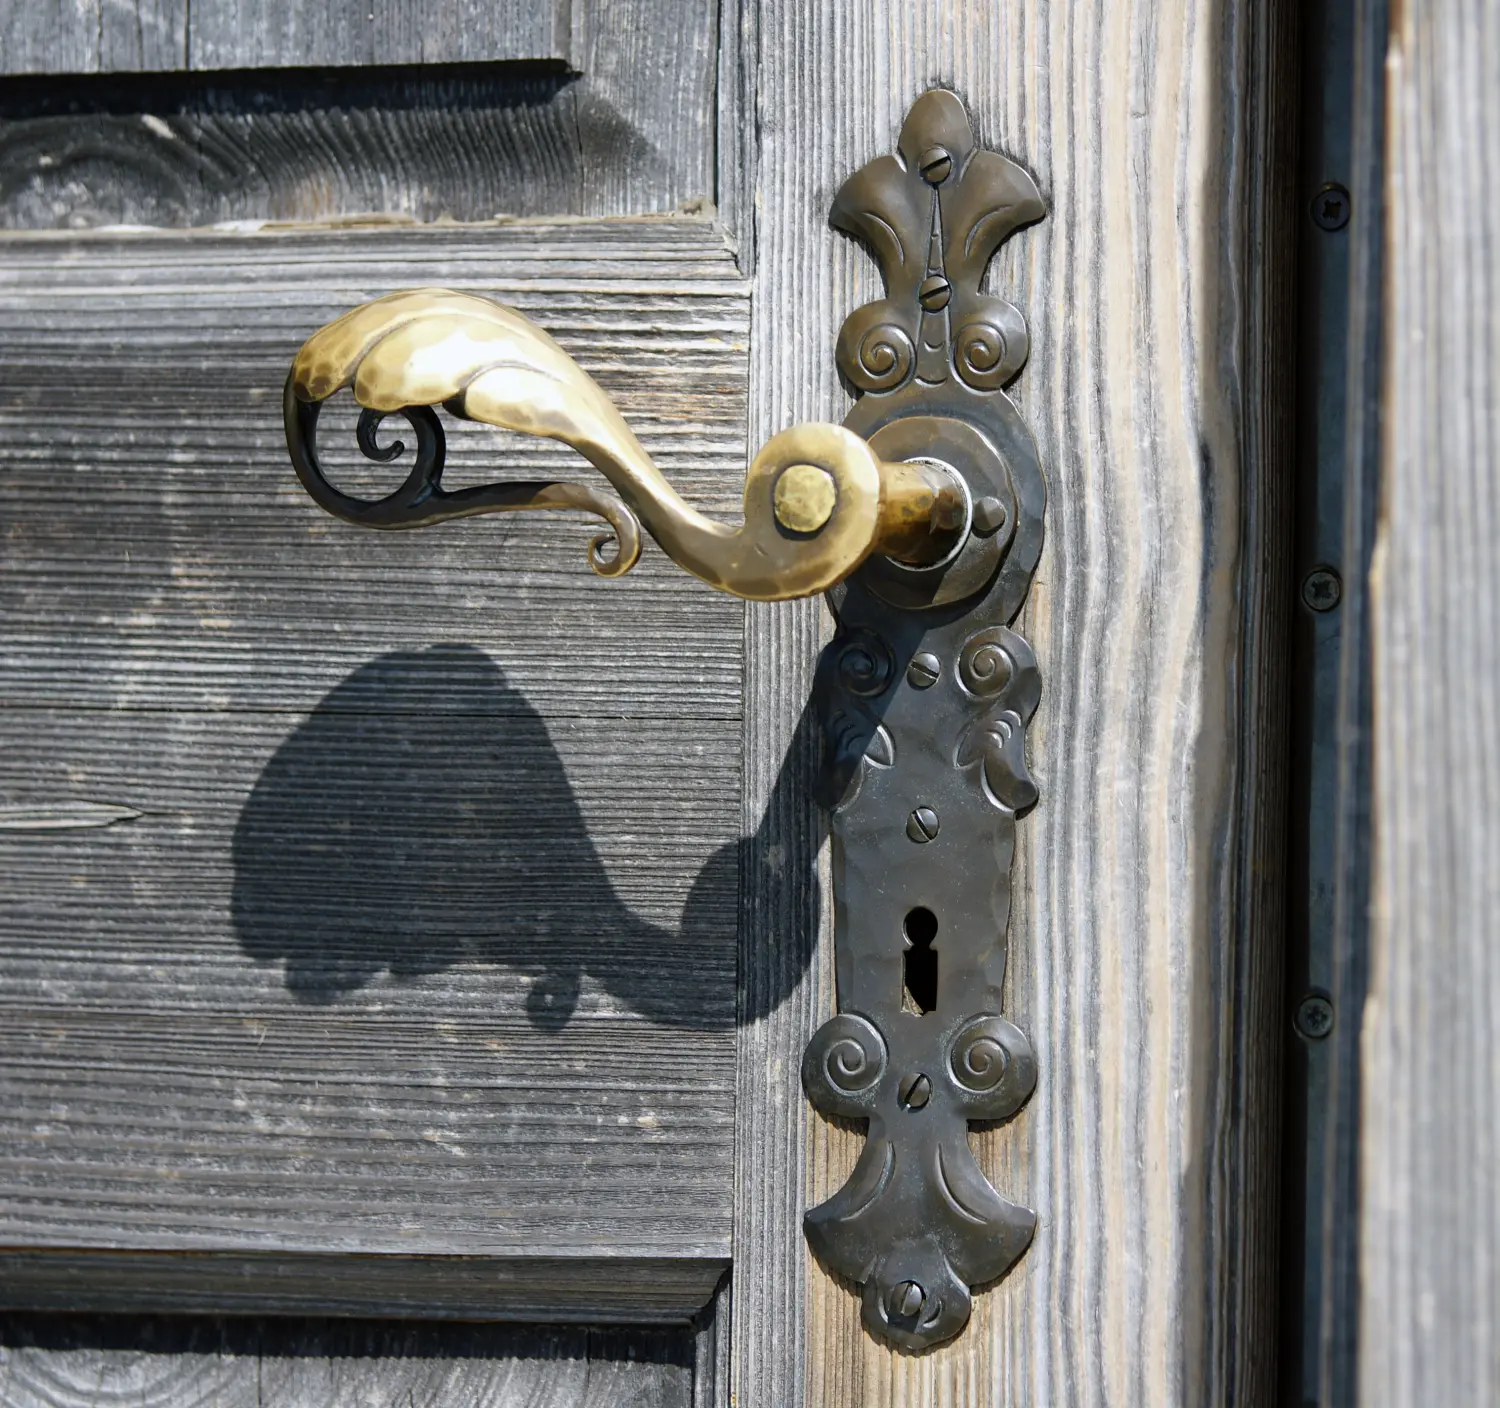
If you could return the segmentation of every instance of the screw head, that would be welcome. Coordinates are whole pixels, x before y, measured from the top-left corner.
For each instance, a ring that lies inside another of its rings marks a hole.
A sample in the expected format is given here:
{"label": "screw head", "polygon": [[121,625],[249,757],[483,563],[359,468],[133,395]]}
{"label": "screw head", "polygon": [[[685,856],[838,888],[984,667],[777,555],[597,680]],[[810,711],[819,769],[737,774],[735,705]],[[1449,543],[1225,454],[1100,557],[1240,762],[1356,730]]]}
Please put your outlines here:
{"label": "screw head", "polygon": [[1308,1040],[1322,1040],[1331,1033],[1334,1022],[1334,1010],[1331,1001],[1323,994],[1313,993],[1304,997],[1298,1006],[1295,1016],[1295,1025],[1298,1032]]}
{"label": "screw head", "polygon": [[941,185],[952,172],[952,158],[947,149],[938,144],[923,151],[918,159],[918,166],[924,180],[933,186]]}
{"label": "screw head", "polygon": [[919,844],[927,843],[937,837],[940,827],[939,817],[933,808],[924,805],[916,808],[910,813],[906,825],[906,833],[911,840]]}
{"label": "screw head", "polygon": [[1351,202],[1348,190],[1340,184],[1331,182],[1324,185],[1313,198],[1311,212],[1314,223],[1322,230],[1332,232],[1344,228],[1348,223],[1351,211]]}
{"label": "screw head", "polygon": [[776,480],[773,492],[773,506],[777,521],[782,527],[794,532],[813,533],[824,527],[832,516],[837,500],[837,488],[833,476],[820,466],[809,464],[792,464],[785,469]]}
{"label": "screw head", "polygon": [[887,1307],[892,1318],[912,1320],[918,1317],[923,1307],[926,1297],[925,1289],[918,1283],[911,1281],[905,1281],[894,1287],[888,1298]]}
{"label": "screw head", "polygon": [[931,1081],[925,1074],[915,1073],[903,1077],[898,1088],[898,1102],[904,1110],[920,1110],[928,1103],[932,1090]]}
{"label": "screw head", "polygon": [[936,312],[946,307],[950,300],[952,288],[948,278],[935,274],[925,278],[919,286],[918,293],[919,301],[923,309],[929,312]]}
{"label": "screw head", "polygon": [[972,515],[972,529],[976,534],[986,537],[992,536],[1005,526],[1008,515],[1007,507],[1000,498],[993,496],[984,496],[974,503]]}
{"label": "screw head", "polygon": [[907,681],[914,689],[927,689],[936,683],[941,673],[941,663],[936,655],[930,652],[922,652],[913,657],[907,669]]}
{"label": "screw head", "polygon": [[1342,593],[1341,580],[1335,569],[1324,566],[1312,570],[1303,581],[1301,592],[1303,602],[1310,609],[1319,613],[1331,611],[1339,605]]}

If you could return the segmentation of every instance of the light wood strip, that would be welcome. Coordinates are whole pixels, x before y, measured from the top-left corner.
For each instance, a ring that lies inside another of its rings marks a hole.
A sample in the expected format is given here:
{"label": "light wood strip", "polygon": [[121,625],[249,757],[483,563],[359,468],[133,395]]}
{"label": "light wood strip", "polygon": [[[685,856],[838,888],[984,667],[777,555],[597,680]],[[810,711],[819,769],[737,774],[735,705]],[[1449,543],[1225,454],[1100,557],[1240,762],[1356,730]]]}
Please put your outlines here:
{"label": "light wood strip", "polygon": [[1500,675],[1500,304],[1500,15],[1485,3],[1427,4],[1392,5],[1386,72],[1386,154],[1380,517],[1370,581],[1373,697],[1373,838],[1370,981],[1362,1032],[1358,1402],[1365,1405],[1490,1403],[1500,1398],[1500,1079],[1496,1034],[1500,997],[1495,917],[1500,871],[1500,754],[1496,725],[1496,688]]}
{"label": "light wood strip", "polygon": [[[1014,391],[1037,435],[1051,492],[1047,546],[1022,628],[1036,645],[1046,685],[1029,746],[1043,801],[1021,824],[1009,1013],[1033,1038],[1041,1074],[1036,1096],[1014,1123],[976,1138],[996,1185],[1039,1210],[1037,1240],[1009,1278],[980,1294],[971,1327],[954,1345],[915,1359],[888,1353],[859,1329],[857,1297],[806,1261],[795,1211],[828,1194],[850,1169],[861,1136],[798,1113],[800,1046],[833,1004],[824,929],[783,890],[786,921],[753,923],[742,942],[742,964],[797,966],[818,935],[807,978],[742,1052],[741,1118],[761,1142],[754,1167],[782,1170],[775,1197],[748,1190],[743,1144],[736,1269],[736,1380],[740,1403],[946,1405],[1010,1402],[1201,1404],[1267,1402],[1272,1361],[1279,901],[1281,592],[1270,587],[1284,559],[1283,245],[1287,11],[1276,5],[1179,3],[1143,8],[927,3],[852,7],[758,6],[755,296],[751,372],[752,437],[803,417],[841,417],[847,405],[830,354],[842,317],[880,290],[873,260],[827,228],[827,203],[845,175],[893,147],[907,105],[934,82],[954,87],[970,104],[981,139],[1035,170],[1051,214],[1000,254],[991,281],[1028,314],[1034,351]],[[763,709],[749,720],[747,779],[786,748],[801,697],[774,692],[812,660],[821,625],[811,612],[748,616],[747,688]],[[802,875],[817,833],[808,825],[778,858]]]}

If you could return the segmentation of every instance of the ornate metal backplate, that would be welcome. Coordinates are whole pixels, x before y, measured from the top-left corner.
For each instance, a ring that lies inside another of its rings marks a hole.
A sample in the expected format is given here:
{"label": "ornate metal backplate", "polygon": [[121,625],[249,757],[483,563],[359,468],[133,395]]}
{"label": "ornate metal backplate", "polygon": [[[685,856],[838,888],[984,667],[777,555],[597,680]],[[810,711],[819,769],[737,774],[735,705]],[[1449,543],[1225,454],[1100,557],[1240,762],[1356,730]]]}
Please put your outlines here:
{"label": "ornate metal backplate", "polygon": [[992,1188],[969,1149],[968,1122],[1009,1118],[1036,1084],[1036,1064],[1026,1035],[1001,1015],[1016,819],[1038,798],[1024,756],[1025,728],[1040,698],[1040,676],[1029,644],[1010,627],[1026,596],[1042,545],[1045,487],[1033,438],[1003,389],[1028,356],[1027,327],[1017,307],[979,291],[986,267],[1001,242],[1045,211],[1031,177],[1007,158],[977,148],[966,112],[951,92],[931,91],[914,103],[899,138],[899,155],[873,161],[848,180],[834,201],[832,223],[869,243],[884,273],[888,296],[853,312],[838,338],[839,368],[862,395],[846,421],[885,460],[932,458],[958,473],[967,488],[971,525],[948,560],[921,569],[876,557],[828,595],[840,626],[818,667],[819,705],[826,732],[826,798],[831,809],[839,1012],[816,1033],[804,1057],[807,1096],[827,1114],[868,1120],[867,1143],[846,1186],[805,1216],[806,1236],[824,1264],[863,1286],[864,1319],[870,1330],[908,1349],[922,1349],[958,1333],[971,1315],[971,1287],[1003,1275],[1032,1239],[1036,1216]]}

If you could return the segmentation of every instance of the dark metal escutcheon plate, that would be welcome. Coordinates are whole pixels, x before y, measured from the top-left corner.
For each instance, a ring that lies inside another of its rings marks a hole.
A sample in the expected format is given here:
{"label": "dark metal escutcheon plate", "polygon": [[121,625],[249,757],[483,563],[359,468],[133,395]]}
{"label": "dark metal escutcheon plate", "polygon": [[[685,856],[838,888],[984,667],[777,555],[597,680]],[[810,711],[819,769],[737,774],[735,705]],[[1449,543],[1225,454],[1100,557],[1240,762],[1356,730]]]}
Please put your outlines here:
{"label": "dark metal escutcheon plate", "polygon": [[839,367],[862,395],[846,422],[887,459],[931,459],[957,473],[967,487],[970,524],[961,546],[944,563],[922,569],[874,559],[828,597],[840,624],[818,667],[818,701],[826,739],[824,786],[831,815],[839,1012],[815,1034],[803,1062],[808,1097],[826,1114],[869,1120],[867,1142],[846,1186],[804,1218],[808,1241],[824,1264],[863,1286],[864,1320],[871,1331],[907,1349],[924,1349],[959,1333],[971,1314],[971,1287],[1002,1275],[1030,1244],[1036,1216],[992,1188],[969,1149],[968,1121],[1008,1119],[1036,1085],[1036,1063],[1026,1035],[1001,1015],[1016,819],[1037,800],[1024,755],[1025,728],[1040,699],[1040,676],[1029,644],[1010,627],[1025,599],[1041,548],[1046,492],[1033,437],[1002,389],[1027,359],[1027,331],[1019,309],[979,290],[990,257],[1010,233],[1045,214],[1035,184],[1015,162],[977,148],[967,114],[952,93],[932,90],[914,103],[901,133],[898,157],[880,158],[851,177],[834,200],[833,223],[870,244],[886,277],[887,297],[852,313],[839,338]]}

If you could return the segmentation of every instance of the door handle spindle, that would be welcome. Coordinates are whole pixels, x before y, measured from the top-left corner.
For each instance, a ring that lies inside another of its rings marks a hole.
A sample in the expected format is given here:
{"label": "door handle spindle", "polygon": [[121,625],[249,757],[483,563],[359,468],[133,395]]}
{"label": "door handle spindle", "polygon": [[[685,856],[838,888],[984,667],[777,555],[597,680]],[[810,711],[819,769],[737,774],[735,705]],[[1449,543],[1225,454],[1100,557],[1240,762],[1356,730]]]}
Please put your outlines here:
{"label": "door handle spindle", "polygon": [[[395,293],[358,307],[312,335],[295,358],[283,397],[286,430],[292,461],[307,492],[331,514],[364,526],[386,529],[420,528],[461,516],[532,510],[581,509],[601,516],[613,532],[592,541],[589,560],[596,571],[611,578],[629,570],[639,558],[642,525],[674,562],[711,585],[747,599],[777,600],[814,595],[844,580],[874,552],[918,564],[947,554],[968,526],[962,482],[937,464],[881,461],[861,437],[838,425],[808,422],[768,440],[746,472],[743,524],[732,527],[698,514],[673,489],[602,389],[545,331],[514,309],[478,294],[433,288]],[[453,416],[565,442],[586,457],[619,493],[618,501],[588,485],[568,482],[499,483],[450,491],[441,486],[446,440],[433,407],[441,405]],[[363,409],[357,437],[362,453],[374,460],[394,459],[404,446],[379,447],[374,434],[384,416],[399,414],[409,422],[417,438],[414,466],[399,489],[379,500],[361,500],[335,489],[323,472],[316,446],[316,425],[323,402],[347,386]]]}

